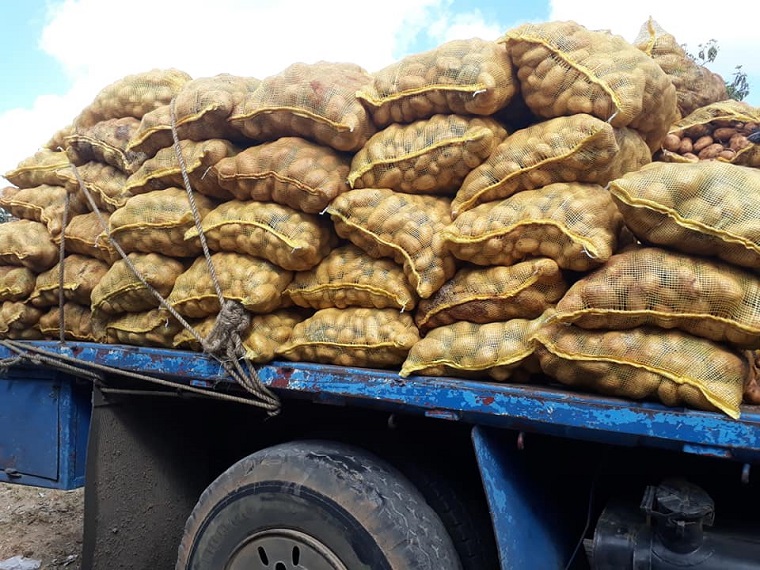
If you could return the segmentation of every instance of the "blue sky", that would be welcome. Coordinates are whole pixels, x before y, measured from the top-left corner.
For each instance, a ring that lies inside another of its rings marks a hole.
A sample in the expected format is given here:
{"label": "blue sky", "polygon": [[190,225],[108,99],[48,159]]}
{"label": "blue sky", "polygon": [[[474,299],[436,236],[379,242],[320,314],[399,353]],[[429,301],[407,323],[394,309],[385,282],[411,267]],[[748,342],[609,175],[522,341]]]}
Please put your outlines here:
{"label": "blue sky", "polygon": [[7,172],[69,122],[103,87],[127,74],[159,67],[177,67],[197,78],[225,72],[264,78],[297,61],[352,61],[373,72],[406,55],[430,49],[447,40],[474,37],[494,39],[524,21],[574,20],[593,29],[608,29],[632,41],[650,14],[680,41],[691,46],[715,37],[721,48],[719,58],[711,68],[727,77],[738,62],[750,75],[752,90],[749,103],[760,106],[760,58],[756,57],[760,43],[755,26],[737,24],[735,13],[747,20],[760,16],[760,3],[755,0],[734,0],[730,10],[718,11],[704,0],[678,1],[647,0],[613,4],[591,0],[385,0],[374,4],[345,0],[213,0],[62,0],[0,0],[0,75],[3,79],[0,103],[0,173]]}

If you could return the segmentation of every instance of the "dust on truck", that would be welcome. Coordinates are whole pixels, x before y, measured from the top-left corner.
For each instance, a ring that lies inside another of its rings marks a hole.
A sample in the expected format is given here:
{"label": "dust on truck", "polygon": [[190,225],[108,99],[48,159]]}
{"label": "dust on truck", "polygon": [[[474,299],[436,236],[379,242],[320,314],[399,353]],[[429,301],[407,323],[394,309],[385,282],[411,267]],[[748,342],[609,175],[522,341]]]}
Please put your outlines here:
{"label": "dust on truck", "polygon": [[650,19],[634,42],[567,21],[520,25],[495,40],[454,40],[371,73],[352,62],[295,63],[267,79],[222,74],[198,79],[176,69],[154,69],[111,83],[43,148],[8,173],[0,204],[13,217],[0,226],[0,481],[85,491],[83,568],[272,569],[760,569],[760,485],[751,468],[760,463],[760,391],[756,380],[760,342],[760,143],[760,109],[729,99],[722,78],[692,61],[672,36]]}

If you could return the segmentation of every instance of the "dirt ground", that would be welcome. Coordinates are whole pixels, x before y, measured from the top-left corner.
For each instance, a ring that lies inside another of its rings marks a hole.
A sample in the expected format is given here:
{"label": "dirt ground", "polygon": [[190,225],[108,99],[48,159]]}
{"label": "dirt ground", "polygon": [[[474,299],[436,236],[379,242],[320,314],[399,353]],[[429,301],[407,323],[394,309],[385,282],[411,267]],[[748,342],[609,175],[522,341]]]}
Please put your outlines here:
{"label": "dirt ground", "polygon": [[18,555],[41,561],[41,570],[54,569],[79,570],[81,559],[83,511],[83,490],[61,491],[0,483],[0,562]]}

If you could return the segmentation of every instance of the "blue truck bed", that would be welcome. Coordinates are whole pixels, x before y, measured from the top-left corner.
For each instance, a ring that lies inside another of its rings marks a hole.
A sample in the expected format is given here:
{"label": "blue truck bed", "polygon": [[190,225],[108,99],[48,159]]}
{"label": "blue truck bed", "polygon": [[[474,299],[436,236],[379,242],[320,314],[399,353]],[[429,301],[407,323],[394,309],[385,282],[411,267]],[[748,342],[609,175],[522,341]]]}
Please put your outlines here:
{"label": "blue truck bed", "polygon": [[[744,406],[740,420],[735,420],[719,413],[673,408],[650,402],[636,402],[572,391],[548,385],[522,385],[474,381],[452,378],[415,376],[403,379],[393,371],[276,361],[256,368],[262,382],[286,398],[300,398],[326,404],[355,406],[410,413],[486,426],[533,432],[620,445],[643,445],[723,458],[749,463],[760,463],[760,407]],[[52,353],[75,357],[83,362],[104,365],[129,372],[147,374],[171,380],[179,384],[210,391],[244,394],[226,375],[218,362],[199,353],[142,347],[75,342],[38,341],[28,343]],[[0,358],[9,358],[14,354],[0,346]]]}

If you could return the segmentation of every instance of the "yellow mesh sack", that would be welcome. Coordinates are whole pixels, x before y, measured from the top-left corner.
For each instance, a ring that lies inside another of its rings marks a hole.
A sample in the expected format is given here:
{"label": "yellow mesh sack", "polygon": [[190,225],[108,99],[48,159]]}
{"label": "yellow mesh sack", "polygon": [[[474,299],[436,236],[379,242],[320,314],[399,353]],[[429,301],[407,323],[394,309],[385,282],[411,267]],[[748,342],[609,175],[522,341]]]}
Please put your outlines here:
{"label": "yellow mesh sack", "polygon": [[289,341],[277,348],[277,355],[291,361],[303,361],[348,366],[375,367],[382,368],[398,366],[404,362],[409,351],[420,338],[411,316],[407,313],[400,313],[394,309],[376,309],[351,307],[346,309],[330,308],[320,310],[304,321],[295,325]]}
{"label": "yellow mesh sack", "polygon": [[417,294],[410,284],[401,266],[389,258],[375,259],[353,244],[334,249],[313,270],[297,273],[285,292],[295,305],[307,308],[320,309],[332,307],[341,308],[352,306],[372,308],[395,308],[408,311],[413,309],[417,301]]}
{"label": "yellow mesh sack", "polygon": [[[238,253],[221,252],[213,254],[211,258],[224,299],[238,301],[249,311],[255,313],[266,313],[280,307],[282,303],[282,293],[293,277],[292,273],[274,265],[265,260]],[[179,276],[167,300],[179,313],[188,318],[203,318],[219,312],[220,308],[218,299],[205,258],[199,256],[186,271]]]}
{"label": "yellow mesh sack", "polygon": [[177,333],[182,329],[182,325],[167,311],[163,309],[153,309],[148,311],[124,313],[109,319],[105,325],[106,337],[106,342],[113,344],[124,344],[148,347],[173,348],[173,340]]}
{"label": "yellow mesh sack", "polygon": [[[159,306],[159,302],[149,290],[145,287],[122,258],[113,264],[92,291],[92,311],[112,315],[127,312],[136,313],[146,311]],[[128,258],[139,274],[154,289],[165,299],[171,292],[177,279],[186,269],[181,261],[155,253],[129,253]]]}
{"label": "yellow mesh sack", "polygon": [[0,224],[0,265],[14,265],[27,267],[33,271],[38,273],[49,269],[57,263],[59,255],[59,250],[54,243],[51,235],[46,226],[39,222],[23,219],[14,220]]}
{"label": "yellow mesh sack", "polygon": [[[295,325],[307,318],[307,314],[298,310],[288,309],[280,309],[271,313],[262,315],[254,315],[251,320],[251,326],[242,339],[245,352],[245,358],[255,363],[263,363],[271,361],[275,358],[277,347],[288,341]],[[183,329],[174,337],[173,346],[177,348],[202,351],[202,348],[189,331]],[[218,317],[214,315],[202,320],[193,326],[203,339],[210,333]]]}
{"label": "yellow mesh sack", "polygon": [[283,137],[275,141],[250,147],[231,157],[223,159],[216,165],[219,184],[238,200],[272,201],[309,213],[320,213],[336,196],[349,189],[347,181],[350,162],[347,155],[299,137]]}
{"label": "yellow mesh sack", "polygon": [[296,136],[306,138],[340,151],[354,152],[361,148],[375,131],[375,127],[361,102],[355,97],[357,92],[372,82],[372,76],[357,64],[320,61],[312,64],[294,63],[278,74],[265,78],[260,85],[230,116],[230,121],[248,137],[258,141],[275,140],[284,136]]}
{"label": "yellow mesh sack", "polygon": [[11,265],[0,265],[0,302],[9,301],[19,301],[26,300],[35,288],[37,277],[35,273],[28,268]]}
{"label": "yellow mesh sack", "polygon": [[[180,141],[181,150],[192,189],[208,196],[220,199],[228,199],[232,196],[219,185],[215,164],[224,158],[233,156],[240,150],[232,143],[222,139],[213,139],[199,142],[188,140]],[[144,193],[169,187],[185,188],[181,168],[174,147],[160,149],[155,156],[145,161],[138,171],[131,175],[126,182],[125,189],[134,194]]]}
{"label": "yellow mesh sack", "polygon": [[79,128],[65,139],[67,156],[73,164],[80,166],[92,161],[104,163],[114,167],[128,175],[137,171],[147,158],[145,154],[132,151],[127,149],[128,143],[139,126],[139,120],[131,117],[106,120],[85,128]]}
{"label": "yellow mesh sack", "polygon": [[610,257],[617,247],[617,239],[623,224],[623,220],[608,192],[599,185],[575,183],[555,183],[541,189],[520,192],[502,201],[485,203],[463,213],[444,229],[441,236],[450,252],[459,259],[480,265],[508,265],[532,257],[547,257],[555,260],[561,268],[577,271],[585,271],[602,264]]}
{"label": "yellow mesh sack", "polygon": [[[71,254],[81,254],[105,261],[110,266],[121,257],[110,243],[105,233],[105,229],[96,212],[89,213],[73,216],[66,228],[65,237],[65,252]],[[111,217],[106,213],[102,213],[103,223],[107,229]]]}
{"label": "yellow mesh sack", "polygon": [[629,229],[643,242],[659,245],[698,255],[714,256],[734,264],[756,270],[760,265],[760,170],[716,161],[703,161],[696,163],[682,164],[655,162],[636,172],[631,172],[610,183],[609,192],[620,210]]}
{"label": "yellow mesh sack", "polygon": [[[460,376],[468,378],[488,378],[498,381],[527,381],[526,372],[535,371],[535,364],[529,363],[534,351],[531,338],[541,319],[533,320],[516,318],[505,321],[481,324],[463,321],[438,327],[430,331],[412,347],[400,371],[400,376],[407,377],[416,374],[430,376]],[[523,366],[528,369],[517,373]]]}
{"label": "yellow mesh sack", "polygon": [[[241,135],[227,120],[234,108],[242,103],[260,84],[260,80],[249,77],[242,77],[229,74],[220,74],[215,76],[195,79],[184,84],[175,97],[175,127],[179,139],[199,141],[210,139],[224,139],[233,140],[240,139]],[[147,113],[142,117],[140,127],[134,134],[128,146],[130,150],[145,153],[149,156],[154,156],[158,150],[172,146],[173,138],[171,127],[171,108],[169,103]]]}
{"label": "yellow mesh sack", "polygon": [[564,384],[582,389],[588,389],[604,394],[637,400],[655,399],[669,406],[684,406],[706,410],[719,410],[734,418],[739,418],[744,380],[748,373],[748,362],[723,345],[679,331],[667,331],[645,327],[622,331],[588,331],[573,326],[554,325],[544,327],[535,334],[536,352],[544,373]]}
{"label": "yellow mesh sack", "polygon": [[760,127],[760,108],[753,107],[744,102],[732,100],[725,100],[701,107],[671,126],[669,133],[663,143],[663,148],[658,159],[669,162],[695,162],[699,160],[716,160],[744,166],[760,167],[760,145],[750,142],[747,138]]}
{"label": "yellow mesh sack", "polygon": [[[109,220],[110,235],[122,248],[125,252],[154,252],[173,257],[193,257],[201,253],[202,249],[199,238],[185,240],[185,233],[196,225],[186,190],[179,188],[168,188],[134,196],[128,199],[124,206],[114,211]],[[206,196],[194,192],[194,200],[201,220],[217,206],[217,202]]]}
{"label": "yellow mesh sack", "polygon": [[481,324],[518,318],[527,319],[537,318],[560,299],[567,290],[567,284],[557,263],[546,257],[517,263],[511,266],[500,266],[481,268],[461,268],[454,277],[440,288],[431,298],[421,301],[415,315],[415,321],[419,329],[423,332],[459,321],[467,321]]}
{"label": "yellow mesh sack", "polygon": [[372,136],[362,149],[353,156],[348,181],[352,188],[385,188],[416,194],[450,194],[455,192],[472,169],[480,165],[507,135],[506,129],[492,117],[472,117],[439,114],[407,125],[393,124]]}
{"label": "yellow mesh sack", "polygon": [[428,298],[453,276],[456,270],[456,262],[453,256],[446,251],[440,232],[451,222],[449,198],[405,194],[386,189],[357,189],[340,194],[325,211],[332,217],[338,236],[347,239],[375,258],[388,257],[403,265],[404,272],[420,298]]}
{"label": "yellow mesh sack", "polygon": [[43,145],[43,148],[53,151],[64,151],[66,146],[66,137],[75,133],[75,127],[72,123],[60,129],[54,133],[45,145]]}
{"label": "yellow mesh sack", "polygon": [[[111,165],[99,162],[92,161],[77,167],[77,171],[91,197],[101,212],[112,212],[123,205],[133,195],[124,187],[128,176]],[[80,192],[80,184],[71,168],[57,172],[58,180],[57,184],[61,184],[70,192]]]}
{"label": "yellow mesh sack", "polygon": [[30,188],[40,186],[44,184],[55,185],[59,184],[59,172],[69,168],[70,164],[66,152],[47,149],[42,149],[18,164],[16,168],[8,172],[4,176],[10,183],[20,188]]}
{"label": "yellow mesh sack", "polygon": [[[0,191],[0,206],[18,218],[44,223],[52,236],[58,236],[62,229],[67,191],[64,187],[45,184],[37,187],[20,189],[12,187],[6,187]],[[69,209],[69,219],[73,216],[89,211],[82,194],[78,192],[70,196]]]}
{"label": "yellow mesh sack", "polygon": [[128,75],[110,84],[101,90],[90,104],[81,111],[79,115],[75,118],[74,123],[79,128],[91,126],[102,121],[115,118],[132,117],[139,119],[147,113],[163,105],[168,104],[186,83],[192,79],[190,75],[177,69],[154,69],[144,72]]}
{"label": "yellow mesh sack", "polygon": [[699,108],[709,104],[728,99],[728,95],[725,83],[721,76],[698,64],[689,56],[673,35],[668,33],[655,21],[650,17],[642,26],[638,36],[634,41],[634,45],[652,58],[670,78],[677,91],[677,103],[680,115],[684,117]]}
{"label": "yellow mesh sack", "polygon": [[[90,306],[92,292],[96,285],[103,279],[109,268],[107,264],[100,260],[77,254],[72,254],[65,257],[63,261],[63,289],[64,299],[82,305]],[[34,307],[46,307],[59,304],[60,262],[52,268],[38,275],[35,288],[28,299]]]}
{"label": "yellow mesh sack", "polygon": [[376,126],[385,127],[393,123],[408,123],[440,114],[492,115],[507,105],[520,88],[513,72],[511,62],[504,46],[492,41],[473,38],[446,42],[429,51],[410,55],[374,73],[372,84],[358,91],[357,96],[369,108]]}
{"label": "yellow mesh sack", "polygon": [[[98,342],[106,339],[97,336],[93,330],[92,313],[89,305],[82,305],[72,302],[67,302],[64,306],[64,339],[91,342]],[[39,330],[45,337],[56,340],[60,338],[60,308],[56,305],[41,316],[39,322]]]}
{"label": "yellow mesh sack", "polygon": [[611,180],[651,162],[651,152],[641,137],[635,131],[625,128],[615,129],[605,122],[588,114],[579,114],[569,117],[560,117],[548,120],[515,132],[498,145],[492,154],[466,177],[452,202],[452,214],[455,219],[461,212],[485,202],[504,199],[519,191],[536,189],[558,182],[587,182],[604,186]]}
{"label": "yellow mesh sack", "polygon": [[666,328],[678,328],[697,336],[746,347],[760,347],[760,277],[740,268],[722,262],[651,247],[632,249],[612,256],[604,266],[577,281],[557,305],[556,319],[562,322],[573,322],[585,328],[625,329],[645,325],[654,325]]}
{"label": "yellow mesh sack", "polygon": [[4,301],[0,307],[0,339],[27,340],[37,340],[43,338],[38,325],[41,315],[42,317],[43,311],[23,302]]}
{"label": "yellow mesh sack", "polygon": [[[317,265],[336,244],[337,239],[328,222],[314,214],[307,214],[279,204],[253,201],[231,200],[220,205],[203,218],[202,227],[210,249],[214,251],[238,252],[265,259],[285,269],[295,271],[307,270]],[[185,239],[196,239],[199,231],[194,227],[185,232]]]}
{"label": "yellow mesh sack", "polygon": [[629,127],[641,132],[652,152],[659,147],[670,126],[678,117],[676,90],[670,79],[655,61],[621,37],[606,32],[592,31],[572,21],[534,24],[528,23],[511,30],[497,41],[505,43],[516,68],[523,96],[528,106],[535,115],[547,118],[583,113],[587,113],[609,122],[614,127]]}

